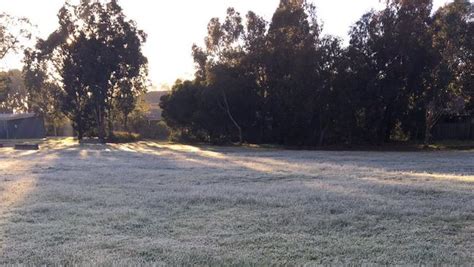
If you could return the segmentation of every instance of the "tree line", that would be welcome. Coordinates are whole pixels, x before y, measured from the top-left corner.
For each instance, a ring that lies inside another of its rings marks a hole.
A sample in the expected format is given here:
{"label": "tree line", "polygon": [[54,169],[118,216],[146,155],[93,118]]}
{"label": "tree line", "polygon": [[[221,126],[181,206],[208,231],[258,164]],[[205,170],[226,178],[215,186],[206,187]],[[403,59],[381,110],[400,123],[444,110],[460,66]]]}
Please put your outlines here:
{"label": "tree line", "polygon": [[[191,47],[196,69],[194,80],[177,81],[170,94],[162,98],[163,117],[176,138],[217,143],[238,142],[317,146],[333,144],[380,143],[396,140],[430,141],[433,127],[445,116],[474,113],[473,61],[473,5],[467,0],[456,0],[432,12],[432,0],[388,0],[384,9],[366,13],[350,28],[348,45],[336,37],[324,35],[314,5],[304,0],[281,0],[270,22],[250,11],[244,16],[230,7],[224,19],[212,18],[208,25],[203,47],[195,45]],[[0,12],[0,61],[10,52],[25,51],[24,69],[0,73],[0,112],[35,112],[43,115],[55,130],[67,117],[71,122],[78,137],[98,137],[103,141],[112,137],[118,121],[128,130],[130,118],[142,118],[144,113],[143,98],[147,85],[147,59],[141,51],[148,36],[131,20],[127,19],[117,0],[103,1],[82,0],[77,4],[66,2],[58,13],[59,27],[45,39],[39,39],[34,47],[26,49],[24,43],[32,38],[29,19],[13,17]]]}
{"label": "tree line", "polygon": [[209,22],[204,47],[192,46],[192,53],[196,66],[195,79],[176,82],[170,95],[162,97],[161,105],[165,121],[178,138],[216,143],[228,142],[269,143],[292,145],[318,146],[333,144],[382,143],[397,140],[415,140],[430,142],[432,129],[443,116],[462,114],[473,114],[474,105],[473,66],[474,23],[473,6],[468,0],[456,0],[433,12],[432,0],[389,0],[382,11],[373,10],[364,15],[349,29],[350,45],[332,36],[323,36],[314,5],[304,0],[282,0],[269,23],[252,11],[244,17],[233,8],[228,9],[225,19],[213,18]]}

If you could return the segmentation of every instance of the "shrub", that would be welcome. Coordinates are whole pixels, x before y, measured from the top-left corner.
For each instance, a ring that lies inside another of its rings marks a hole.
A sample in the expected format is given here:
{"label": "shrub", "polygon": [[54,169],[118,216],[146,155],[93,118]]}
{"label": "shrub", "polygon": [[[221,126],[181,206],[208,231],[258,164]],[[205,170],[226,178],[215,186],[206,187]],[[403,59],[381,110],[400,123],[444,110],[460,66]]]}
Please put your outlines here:
{"label": "shrub", "polygon": [[135,129],[143,138],[159,140],[168,140],[170,136],[170,130],[164,121],[151,121],[143,124]]}
{"label": "shrub", "polygon": [[108,142],[113,143],[130,143],[139,141],[141,138],[140,134],[135,133],[119,132],[115,132],[112,134],[114,135],[109,137]]}

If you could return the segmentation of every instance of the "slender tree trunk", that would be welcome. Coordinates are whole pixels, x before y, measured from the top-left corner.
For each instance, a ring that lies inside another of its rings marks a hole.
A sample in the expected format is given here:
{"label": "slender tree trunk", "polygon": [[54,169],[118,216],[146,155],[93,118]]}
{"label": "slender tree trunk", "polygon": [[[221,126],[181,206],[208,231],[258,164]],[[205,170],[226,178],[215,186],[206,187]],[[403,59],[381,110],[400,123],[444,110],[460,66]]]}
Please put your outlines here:
{"label": "slender tree trunk", "polygon": [[234,118],[230,110],[230,109],[225,92],[223,92],[223,97],[225,108],[225,110],[229,118],[234,125],[237,129],[238,130],[239,142],[238,144],[241,145],[243,142],[242,129],[235,119]]}
{"label": "slender tree trunk", "polygon": [[97,106],[97,118],[98,134],[99,140],[101,143],[105,143],[105,125],[104,118],[105,120],[104,111],[103,113],[98,105]]}
{"label": "slender tree trunk", "polygon": [[429,145],[431,141],[432,137],[431,132],[434,127],[438,122],[441,117],[441,112],[438,112],[436,107],[434,103],[430,103],[426,109],[425,113],[425,130],[424,143],[425,145]]}
{"label": "slender tree trunk", "polygon": [[76,125],[77,129],[75,130],[77,130],[78,138],[79,141],[83,140],[84,134],[84,132],[82,120],[79,115],[77,118],[76,116],[77,120]]}
{"label": "slender tree trunk", "polygon": [[431,140],[431,129],[429,129],[427,128],[425,132],[424,142],[425,146],[428,146],[430,144]]}
{"label": "slender tree trunk", "polygon": [[424,139],[424,145],[427,146],[430,144],[432,136],[431,133],[433,126],[434,126],[428,117],[427,115],[426,121],[427,119],[426,123]]}
{"label": "slender tree trunk", "polygon": [[113,136],[114,134],[114,130],[113,119],[111,115],[110,115],[111,113],[109,112],[108,124],[109,136]]}
{"label": "slender tree trunk", "polygon": [[128,126],[128,114],[124,114],[124,127],[125,131],[129,134],[131,134],[131,132]]}
{"label": "slender tree trunk", "polygon": [[105,119],[105,115],[102,111],[101,113],[101,125],[100,127],[101,137],[100,139],[101,143],[105,143],[106,141],[106,132]]}
{"label": "slender tree trunk", "polygon": [[78,135],[78,139],[79,141],[83,140],[84,133],[83,132],[82,126],[78,126],[77,133]]}
{"label": "slender tree trunk", "polygon": [[319,147],[322,147],[324,143],[326,133],[329,127],[327,126],[326,125],[320,133],[319,143]]}
{"label": "slender tree trunk", "polygon": [[383,143],[388,143],[391,141],[392,121],[391,106],[389,105],[386,110],[385,110],[383,119],[379,130],[379,134],[378,139]]}
{"label": "slender tree trunk", "polygon": [[390,143],[391,141],[392,124],[393,123],[389,120],[386,125],[384,136],[384,142],[386,143]]}

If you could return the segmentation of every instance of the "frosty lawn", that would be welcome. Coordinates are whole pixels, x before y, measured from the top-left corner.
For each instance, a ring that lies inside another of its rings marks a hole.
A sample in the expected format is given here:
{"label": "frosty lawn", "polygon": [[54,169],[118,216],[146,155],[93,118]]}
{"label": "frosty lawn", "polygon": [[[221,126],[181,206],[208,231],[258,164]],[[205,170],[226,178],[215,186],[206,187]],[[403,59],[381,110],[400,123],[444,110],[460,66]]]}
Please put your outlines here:
{"label": "frosty lawn", "polygon": [[288,151],[236,148],[197,147],[146,142],[135,144],[106,146],[80,146],[66,140],[47,142],[40,151],[17,151],[7,148],[0,149],[0,264],[20,263],[41,264],[126,264],[147,263],[188,264],[248,264],[363,263],[394,264],[435,263],[468,264],[474,262],[474,152],[416,152],[412,153]]}

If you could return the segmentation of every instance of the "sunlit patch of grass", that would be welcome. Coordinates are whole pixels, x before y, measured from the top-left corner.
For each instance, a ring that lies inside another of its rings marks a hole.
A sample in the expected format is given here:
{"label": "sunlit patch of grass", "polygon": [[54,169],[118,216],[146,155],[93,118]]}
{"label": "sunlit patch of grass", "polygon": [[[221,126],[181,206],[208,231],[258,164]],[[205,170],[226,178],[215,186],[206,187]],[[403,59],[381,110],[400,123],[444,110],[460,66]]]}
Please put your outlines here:
{"label": "sunlit patch of grass", "polygon": [[437,150],[474,150],[474,140],[447,140],[443,141],[436,141],[426,147],[430,148],[428,149]]}
{"label": "sunlit patch of grass", "polygon": [[32,154],[6,149],[0,156],[0,195],[5,194],[0,200],[0,206],[11,203],[0,219],[1,245],[0,264],[63,265],[123,265],[283,265],[352,264],[381,265],[448,264],[469,265],[473,260],[474,186],[472,182],[474,154],[468,151],[419,152],[414,153],[297,151],[253,148],[192,146],[166,143],[144,142],[104,145],[79,145],[73,140],[52,140],[46,148]]}
{"label": "sunlit patch of grass", "polygon": [[400,173],[409,177],[424,178],[435,180],[443,180],[452,181],[465,182],[474,183],[474,175],[461,175],[451,174],[431,173],[427,173],[403,172],[405,173]]}
{"label": "sunlit patch of grass", "polygon": [[7,246],[4,242],[4,237],[6,229],[6,226],[11,219],[12,214],[11,210],[23,204],[29,196],[36,186],[36,177],[21,165],[24,165],[22,161],[18,160],[6,162],[0,160],[0,169],[4,171],[13,172],[21,171],[22,172],[26,172],[20,177],[1,177],[6,175],[4,174],[0,174],[0,258],[2,254],[4,246]]}

